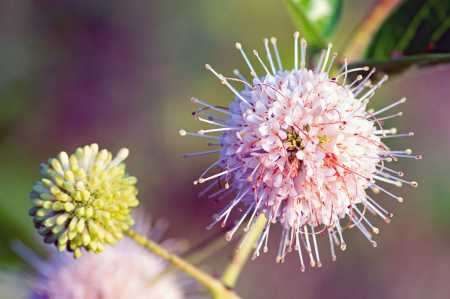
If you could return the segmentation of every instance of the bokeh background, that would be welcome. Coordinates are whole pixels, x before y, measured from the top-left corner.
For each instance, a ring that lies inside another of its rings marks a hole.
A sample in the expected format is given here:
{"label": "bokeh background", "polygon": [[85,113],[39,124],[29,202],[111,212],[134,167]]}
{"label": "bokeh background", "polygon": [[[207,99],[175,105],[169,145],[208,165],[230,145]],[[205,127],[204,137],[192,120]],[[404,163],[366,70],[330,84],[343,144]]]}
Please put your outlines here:
{"label": "bokeh background", "polygon": [[[233,44],[239,40],[250,55],[252,49],[264,50],[262,38],[277,36],[284,66],[293,62],[293,33],[296,29],[281,1],[240,1],[178,0],[156,1],[62,0],[0,0],[0,268],[28,269],[26,265],[10,248],[12,239],[19,239],[43,256],[47,253],[38,240],[29,214],[30,202],[28,196],[40,163],[62,151],[73,152],[78,147],[95,142],[114,153],[124,146],[131,149],[126,168],[138,178],[140,209],[156,218],[165,217],[172,222],[166,237],[182,237],[194,244],[220,230],[205,231],[212,215],[222,208],[211,200],[196,197],[203,188],[192,183],[213,161],[213,157],[182,158],[182,154],[205,150],[207,141],[196,137],[180,137],[178,130],[196,131],[203,126],[189,114],[198,107],[189,101],[192,96],[217,105],[226,105],[234,96],[203,66],[208,62],[222,74],[231,76],[234,67],[246,74],[247,66]],[[372,108],[382,107],[405,96],[409,100],[400,108],[404,116],[385,123],[403,132],[414,131],[415,137],[393,140],[390,144],[423,156],[422,160],[404,159],[389,166],[405,173],[404,179],[418,181],[419,187],[388,188],[405,199],[402,204],[383,194],[378,195],[379,202],[394,215],[390,224],[385,224],[382,219],[368,216],[381,232],[375,237],[379,247],[373,248],[359,231],[349,230],[344,233],[348,246],[345,252],[337,251],[337,262],[331,261],[327,237],[318,239],[323,268],[307,268],[305,273],[300,272],[300,263],[295,253],[289,254],[283,264],[274,263],[279,237],[273,231],[268,253],[247,264],[237,284],[237,291],[244,298],[447,298],[450,291],[450,216],[450,193],[448,180],[450,173],[450,122],[449,118],[450,68],[446,65],[417,71],[410,71],[385,83],[372,100]],[[342,20],[332,39],[338,53],[371,5],[371,1],[344,1]],[[221,273],[236,246],[231,243],[201,264],[208,271]]]}

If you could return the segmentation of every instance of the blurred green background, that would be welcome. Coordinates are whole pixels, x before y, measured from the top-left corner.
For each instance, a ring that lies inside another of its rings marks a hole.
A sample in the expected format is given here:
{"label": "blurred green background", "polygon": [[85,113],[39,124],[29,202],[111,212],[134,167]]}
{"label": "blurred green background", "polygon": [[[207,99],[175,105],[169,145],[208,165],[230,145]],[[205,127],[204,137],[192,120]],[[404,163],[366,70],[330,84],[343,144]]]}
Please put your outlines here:
{"label": "blurred green background", "polygon": [[[205,231],[212,215],[222,208],[211,200],[196,197],[203,188],[191,184],[213,161],[213,157],[182,158],[182,154],[205,150],[207,141],[194,137],[180,137],[178,129],[196,132],[202,126],[189,114],[198,107],[189,101],[192,96],[216,105],[227,105],[234,97],[204,66],[208,62],[220,73],[231,77],[234,67],[246,74],[247,66],[233,43],[240,42],[250,55],[252,48],[264,52],[263,38],[276,36],[284,65],[293,64],[293,33],[296,29],[281,0],[214,1],[206,0],[133,1],[81,0],[61,1],[1,0],[0,5],[0,264],[4,267],[24,267],[24,262],[10,250],[10,240],[19,239],[41,254],[45,254],[28,213],[30,202],[28,196],[40,164],[63,150],[72,153],[78,147],[95,142],[114,153],[124,146],[131,150],[126,169],[138,178],[140,207],[155,218],[166,217],[172,222],[166,237],[184,237],[193,244],[220,230]],[[360,232],[350,229],[344,233],[348,246],[345,252],[337,251],[337,262],[331,262],[327,237],[318,239],[323,268],[306,268],[306,273],[300,273],[300,263],[295,253],[289,254],[284,264],[275,264],[279,232],[272,234],[268,253],[247,264],[237,285],[237,291],[244,298],[447,298],[450,291],[450,242],[449,159],[445,156],[450,150],[449,93],[450,67],[445,65],[418,71],[410,71],[385,83],[372,100],[371,107],[382,107],[405,96],[408,100],[400,109],[404,115],[386,123],[388,127],[396,126],[400,133],[414,131],[415,137],[393,140],[388,144],[397,149],[413,148],[413,154],[422,154],[423,160],[404,159],[389,166],[405,173],[404,179],[418,181],[419,187],[388,188],[405,199],[402,204],[382,193],[375,198],[394,215],[390,224],[385,224],[382,219],[368,216],[381,232],[375,238],[379,247],[373,248]],[[371,5],[372,1],[344,0],[342,19],[331,41],[340,49]],[[235,247],[231,244],[204,262],[207,271],[221,272]]]}

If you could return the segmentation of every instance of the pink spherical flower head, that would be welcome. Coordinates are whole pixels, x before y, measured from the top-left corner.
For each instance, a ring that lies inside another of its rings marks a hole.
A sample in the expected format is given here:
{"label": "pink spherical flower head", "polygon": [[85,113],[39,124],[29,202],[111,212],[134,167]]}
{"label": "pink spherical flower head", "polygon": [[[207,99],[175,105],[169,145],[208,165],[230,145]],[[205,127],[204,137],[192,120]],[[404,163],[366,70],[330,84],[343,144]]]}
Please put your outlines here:
{"label": "pink spherical flower head", "polygon": [[[298,250],[303,271],[302,243],[310,258],[310,266],[321,265],[316,239],[316,234],[329,235],[332,259],[336,259],[333,243],[345,250],[346,246],[342,232],[346,227],[357,227],[375,248],[371,232],[378,234],[379,230],[371,224],[365,215],[367,210],[387,221],[393,216],[366,194],[366,189],[370,188],[376,193],[382,191],[400,201],[404,200],[384,189],[379,183],[386,183],[401,186],[403,182],[416,187],[417,183],[399,179],[403,174],[386,167],[385,162],[396,161],[398,157],[421,159],[411,154],[411,150],[393,151],[386,146],[383,139],[414,135],[413,133],[397,134],[396,129],[383,129],[383,120],[399,116],[401,112],[388,116],[379,117],[382,113],[404,102],[404,98],[376,112],[365,107],[387,76],[373,86],[369,78],[375,72],[373,68],[365,78],[360,75],[350,84],[347,79],[349,72],[368,71],[368,67],[348,69],[346,57],[344,67],[331,79],[329,73],[337,53],[332,54],[329,65],[331,44],[323,51],[316,68],[307,69],[305,65],[306,41],[301,40],[300,54],[298,50],[298,31],[295,36],[295,68],[290,71],[283,69],[277,47],[275,38],[271,38],[278,67],[272,57],[267,39],[264,39],[270,69],[264,64],[257,51],[253,52],[267,74],[259,78],[239,42],[235,45],[241,52],[251,71],[254,80],[250,84],[237,70],[233,72],[241,79],[225,78],[206,64],[206,68],[216,75],[235,95],[236,102],[230,103],[228,108],[210,105],[193,98],[193,102],[205,106],[192,114],[206,114],[207,118],[196,117],[197,120],[217,126],[215,129],[201,130],[196,134],[180,130],[181,135],[193,135],[217,140],[209,146],[220,146],[218,150],[184,155],[184,157],[219,153],[219,159],[206,170],[194,184],[214,181],[200,195],[217,185],[226,186],[208,197],[230,198],[229,202],[217,215],[216,219],[208,228],[219,222],[223,225],[236,213],[239,218],[236,224],[226,235],[228,241],[242,224],[249,234],[258,217],[265,217],[266,225],[259,238],[252,258],[257,257],[262,246],[265,253],[271,225],[280,221],[283,230],[277,257],[278,262],[284,261],[285,255],[294,248]],[[231,85],[231,81],[244,84],[245,90],[239,92]],[[219,173],[209,176],[205,174],[216,165],[221,169]],[[243,213],[235,212],[237,205],[246,206]],[[213,132],[223,132],[222,136],[206,135]]]}

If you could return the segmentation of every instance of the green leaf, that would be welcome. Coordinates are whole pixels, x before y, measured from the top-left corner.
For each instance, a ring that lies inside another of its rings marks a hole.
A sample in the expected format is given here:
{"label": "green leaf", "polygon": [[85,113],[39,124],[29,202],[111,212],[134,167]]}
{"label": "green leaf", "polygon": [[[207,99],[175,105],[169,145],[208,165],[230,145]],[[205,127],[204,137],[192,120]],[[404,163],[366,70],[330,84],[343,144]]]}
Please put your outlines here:
{"label": "green leaf", "polygon": [[342,12],[342,0],[297,0],[296,2],[303,7],[309,19],[317,24],[325,36],[329,37],[333,32],[337,26],[339,20]]}
{"label": "green leaf", "polygon": [[324,34],[318,24],[314,22],[312,22],[308,16],[307,10],[301,5],[299,1],[291,0],[283,0],[291,15],[295,24],[298,27],[301,37],[305,38],[309,46],[312,46],[319,49],[326,48],[327,42]]}
{"label": "green leaf", "polygon": [[[348,68],[362,67],[364,66],[375,67],[384,74],[393,75],[399,74],[407,70],[413,70],[436,65],[444,63],[450,63],[450,53],[445,54],[434,54],[414,55],[401,58],[393,60],[386,60],[370,59],[350,64]],[[381,74],[378,71],[376,74]]]}
{"label": "green leaf", "polygon": [[385,21],[373,39],[366,52],[366,58],[388,59],[392,57],[400,57],[420,54],[443,53],[450,53],[450,1],[430,0],[407,0]]}

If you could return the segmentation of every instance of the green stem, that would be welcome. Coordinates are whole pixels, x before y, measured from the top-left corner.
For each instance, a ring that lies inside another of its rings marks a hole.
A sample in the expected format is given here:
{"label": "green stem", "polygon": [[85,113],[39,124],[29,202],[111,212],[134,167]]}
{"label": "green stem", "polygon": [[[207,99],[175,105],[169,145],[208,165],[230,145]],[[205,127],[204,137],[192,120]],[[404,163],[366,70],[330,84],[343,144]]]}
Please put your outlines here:
{"label": "green stem", "polygon": [[[256,221],[251,231],[248,236],[246,241],[235,255],[225,270],[222,276],[222,280],[226,285],[230,287],[234,287],[239,276],[249,256],[251,251],[254,249],[254,245],[264,228],[266,224],[267,220],[262,214]],[[244,240],[245,236],[244,234],[241,240]]]}
{"label": "green stem", "polygon": [[188,274],[199,282],[207,287],[213,296],[213,298],[222,299],[237,299],[241,298],[233,292],[226,288],[224,284],[220,281],[207,274],[194,266],[183,259],[176,255],[171,253],[157,243],[151,240],[131,229],[129,229],[123,232],[139,244],[143,246],[153,253],[166,260],[175,266],[179,268]]}
{"label": "green stem", "polygon": [[185,256],[186,259],[191,263],[198,266],[200,264],[209,257],[226,246],[230,244],[229,243],[222,234],[222,236],[221,237],[211,241],[209,245],[205,247],[201,248],[190,254]]}
{"label": "green stem", "polygon": [[361,59],[368,45],[377,31],[381,25],[398,6],[398,5],[405,0],[378,0],[369,11],[365,16],[362,21],[357,27],[356,31],[352,34],[352,38],[343,52],[353,61]]}

